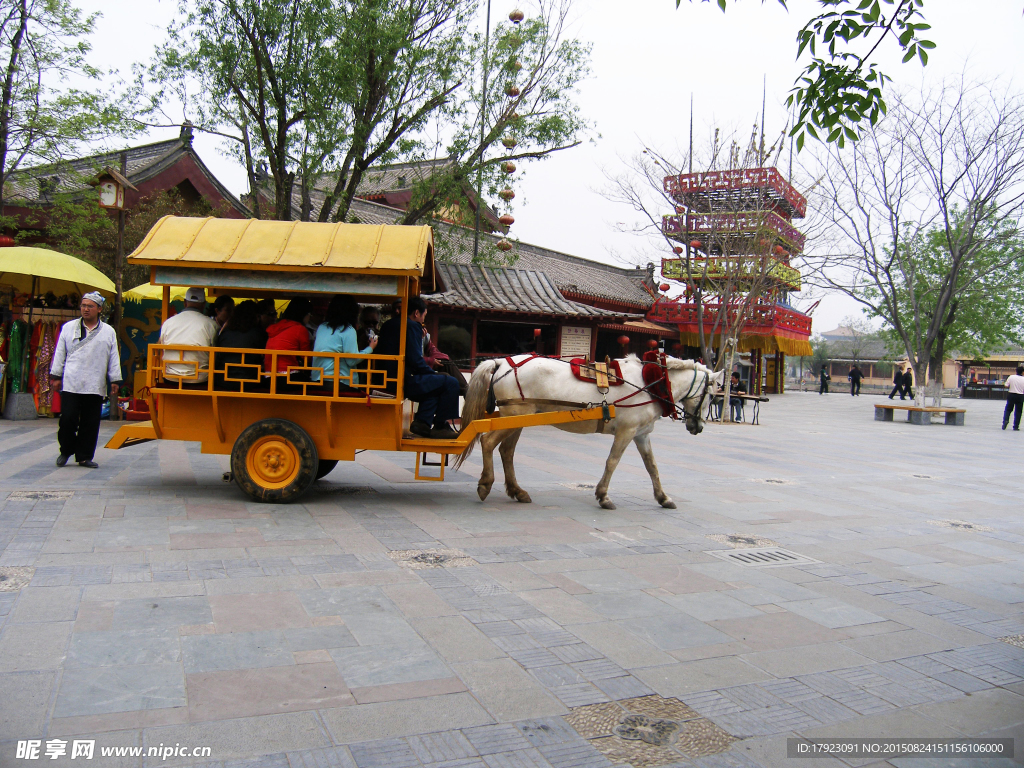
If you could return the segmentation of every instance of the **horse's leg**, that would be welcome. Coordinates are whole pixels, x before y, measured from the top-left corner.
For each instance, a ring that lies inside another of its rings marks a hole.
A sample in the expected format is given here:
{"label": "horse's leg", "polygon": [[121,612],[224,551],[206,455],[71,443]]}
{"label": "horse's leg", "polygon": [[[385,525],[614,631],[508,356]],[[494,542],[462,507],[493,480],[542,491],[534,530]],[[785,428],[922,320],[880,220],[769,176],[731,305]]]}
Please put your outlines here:
{"label": "horse's leg", "polygon": [[607,493],[611,478],[627,446],[635,434],[635,430],[624,430],[616,432],[613,444],[609,455],[607,459],[604,473],[595,490],[595,495],[601,507],[605,509],[616,509],[616,505],[608,499]]}
{"label": "horse's leg", "polygon": [[481,501],[485,500],[489,494],[495,478],[494,475],[493,452],[500,439],[508,432],[499,430],[499,431],[485,433],[480,439],[482,465],[483,469],[478,484],[477,492]]}
{"label": "horse's leg", "polygon": [[635,435],[634,442],[643,460],[652,481],[655,498],[664,508],[675,509],[676,505],[665,492],[662,486],[658,469],[653,453],[649,433]]}
{"label": "horse's leg", "polygon": [[518,485],[515,474],[513,460],[515,448],[522,432],[521,428],[509,432],[508,436],[501,441],[499,451],[502,460],[507,496],[521,503],[531,503],[532,499],[528,493]]}

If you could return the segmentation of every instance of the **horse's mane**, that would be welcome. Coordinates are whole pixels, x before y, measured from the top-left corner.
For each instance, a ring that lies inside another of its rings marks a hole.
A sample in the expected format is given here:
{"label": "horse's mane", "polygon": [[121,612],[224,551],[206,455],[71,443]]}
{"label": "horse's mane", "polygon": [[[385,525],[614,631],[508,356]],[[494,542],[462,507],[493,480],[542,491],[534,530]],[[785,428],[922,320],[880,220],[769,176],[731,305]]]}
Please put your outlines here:
{"label": "horse's mane", "polygon": [[[714,373],[714,371],[702,364],[691,359],[682,359],[667,355],[666,358],[666,364],[669,369],[678,370],[694,370],[698,372],[705,372],[710,375]],[[631,353],[624,358],[628,362],[632,362],[643,363],[635,354]]]}

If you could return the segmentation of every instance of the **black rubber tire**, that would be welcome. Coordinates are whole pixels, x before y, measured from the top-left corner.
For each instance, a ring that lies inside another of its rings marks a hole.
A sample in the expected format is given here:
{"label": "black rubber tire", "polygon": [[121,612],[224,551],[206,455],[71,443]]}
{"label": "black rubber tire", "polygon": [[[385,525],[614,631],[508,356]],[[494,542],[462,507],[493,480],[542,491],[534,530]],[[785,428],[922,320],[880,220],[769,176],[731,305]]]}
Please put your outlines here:
{"label": "black rubber tire", "polygon": [[318,480],[322,478],[334,470],[338,463],[338,460],[325,460],[321,459],[316,473],[315,479]]}
{"label": "black rubber tire", "polygon": [[[249,426],[240,434],[233,447],[231,457],[231,468],[234,480],[249,497],[258,502],[285,503],[295,501],[308,489],[315,479],[320,464],[316,445],[310,436],[297,424],[283,419],[265,419]],[[279,452],[287,453],[293,470],[283,476],[280,483],[260,483],[261,478],[250,471],[249,454],[261,448],[271,453],[280,448]]]}

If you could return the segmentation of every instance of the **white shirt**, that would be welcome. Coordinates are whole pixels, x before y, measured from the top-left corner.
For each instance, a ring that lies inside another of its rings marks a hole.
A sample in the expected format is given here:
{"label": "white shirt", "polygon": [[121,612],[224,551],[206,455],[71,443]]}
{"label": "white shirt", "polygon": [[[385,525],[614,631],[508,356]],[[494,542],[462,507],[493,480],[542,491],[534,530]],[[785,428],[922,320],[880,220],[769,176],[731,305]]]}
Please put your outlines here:
{"label": "white shirt", "polygon": [[1009,393],[1021,395],[1024,395],[1024,376],[1013,374],[1008,377],[1006,383]]}
{"label": "white shirt", "polygon": [[[193,308],[186,308],[181,312],[163,323],[158,344],[211,347],[215,345],[218,334],[218,327],[215,321]],[[165,375],[174,378],[183,378],[187,381],[204,382],[208,380],[209,353],[204,351],[190,352],[181,352],[169,350],[164,352],[165,368]],[[194,361],[197,365],[174,365],[170,360]],[[198,378],[194,378],[197,366],[199,370]]]}
{"label": "white shirt", "polygon": [[[106,396],[108,382],[120,381],[122,377],[116,335],[112,327],[100,321],[92,330],[87,329],[82,319],[66,322],[62,327],[56,343],[50,370],[51,376],[63,377],[62,390],[73,393]],[[87,335],[82,337],[83,329]]]}

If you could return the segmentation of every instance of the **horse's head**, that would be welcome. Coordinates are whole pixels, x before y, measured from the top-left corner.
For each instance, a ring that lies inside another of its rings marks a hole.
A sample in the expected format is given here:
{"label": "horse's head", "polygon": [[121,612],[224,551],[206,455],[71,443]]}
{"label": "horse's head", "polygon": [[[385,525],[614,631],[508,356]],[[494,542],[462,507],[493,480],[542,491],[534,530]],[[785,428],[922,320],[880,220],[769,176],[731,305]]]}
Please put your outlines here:
{"label": "horse's head", "polygon": [[668,366],[674,395],[683,408],[687,430],[694,435],[700,434],[704,427],[704,413],[707,400],[714,388],[721,385],[724,378],[724,371],[714,373],[703,365],[693,361],[668,358]]}

